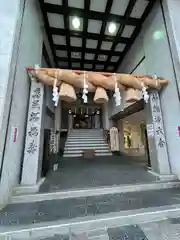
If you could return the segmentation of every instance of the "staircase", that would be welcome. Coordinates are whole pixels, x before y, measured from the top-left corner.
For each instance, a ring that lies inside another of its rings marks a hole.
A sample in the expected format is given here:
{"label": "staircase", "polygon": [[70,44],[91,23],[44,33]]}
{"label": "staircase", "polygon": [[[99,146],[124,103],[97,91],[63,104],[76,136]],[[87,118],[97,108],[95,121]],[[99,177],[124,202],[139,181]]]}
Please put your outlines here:
{"label": "staircase", "polygon": [[109,147],[107,143],[105,141],[103,134],[103,130],[101,129],[74,129],[69,132],[65,146],[64,157],[79,157],[83,155],[83,152],[84,150],[93,149],[95,150],[95,155],[98,156],[111,156],[112,154],[109,149]]}

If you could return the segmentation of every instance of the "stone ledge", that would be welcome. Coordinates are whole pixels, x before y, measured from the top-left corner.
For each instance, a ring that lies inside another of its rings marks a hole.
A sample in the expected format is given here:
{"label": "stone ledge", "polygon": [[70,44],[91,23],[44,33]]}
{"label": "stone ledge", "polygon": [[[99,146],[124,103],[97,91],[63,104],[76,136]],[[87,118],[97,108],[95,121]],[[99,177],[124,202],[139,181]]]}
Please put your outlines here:
{"label": "stone ledge", "polygon": [[16,196],[29,194],[36,193],[38,192],[40,187],[43,182],[44,182],[45,178],[41,178],[37,183],[36,185],[20,185],[13,188],[12,193],[13,196]]}
{"label": "stone ledge", "polygon": [[178,181],[169,182],[161,181],[156,181],[154,182],[142,184],[126,184],[113,187],[92,188],[75,190],[68,191],[64,191],[45,193],[32,194],[26,195],[16,196],[12,196],[11,203],[35,202],[38,202],[46,200],[61,199],[75,198],[91,196],[96,196],[109,194],[122,193],[132,192],[141,191],[165,189],[175,188],[179,188],[180,186],[180,182]]}
{"label": "stone ledge", "polygon": [[178,180],[178,177],[176,175],[170,174],[164,175],[166,174],[160,174],[155,172],[151,170],[148,170],[148,172],[152,174],[152,175],[157,177],[159,180],[164,181],[169,181]]}

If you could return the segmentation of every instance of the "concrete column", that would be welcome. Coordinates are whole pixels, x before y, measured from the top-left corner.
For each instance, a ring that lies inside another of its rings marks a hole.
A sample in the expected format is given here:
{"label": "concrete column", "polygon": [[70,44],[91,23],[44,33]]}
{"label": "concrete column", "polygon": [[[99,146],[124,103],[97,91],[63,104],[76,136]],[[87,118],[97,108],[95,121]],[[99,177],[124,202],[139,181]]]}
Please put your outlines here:
{"label": "concrete column", "polygon": [[175,68],[174,68],[176,75],[177,81],[177,85],[180,93],[180,29],[179,18],[180,1],[176,0],[163,0],[162,2],[162,6],[165,18],[165,20],[167,28],[167,32],[171,48],[173,59],[172,58]]}
{"label": "concrete column", "polygon": [[21,184],[24,185],[35,185],[40,178],[41,172],[42,154],[40,146],[42,143],[41,139],[42,129],[43,98],[44,90],[44,85],[41,84],[34,81],[33,80],[31,84],[30,97],[28,115],[28,116],[25,145],[24,154],[23,164],[22,175]]}
{"label": "concrete column", "polygon": [[9,113],[10,103],[11,96],[13,89],[14,76],[16,67],[18,50],[19,38],[21,31],[21,25],[23,14],[24,1],[20,0],[14,1],[0,1],[0,29],[1,27],[0,36],[0,71],[1,75],[0,86],[0,140],[0,167],[1,167],[3,151],[4,148],[6,131],[8,123],[8,117]]}
{"label": "concrete column", "polygon": [[149,145],[150,155],[152,170],[160,174],[170,174],[170,170],[169,159],[167,149],[165,131],[164,133],[163,116],[161,110],[160,100],[159,97],[159,93],[156,91],[152,91],[150,94],[150,98],[149,102],[146,106],[146,113],[147,121],[146,119],[147,127],[148,143]]}
{"label": "concrete column", "polygon": [[121,120],[119,120],[118,123],[119,137],[120,151],[123,152],[124,152],[124,134],[123,121]]}
{"label": "concrete column", "polygon": [[35,0],[28,1],[20,0],[16,0],[12,1],[0,1],[0,24],[1,28],[0,35],[0,70],[1,74],[0,89],[0,96],[2,94],[2,98],[0,97],[0,108],[2,123],[0,127],[0,163],[3,155],[3,164],[1,164],[0,203],[6,203],[11,193],[13,187],[18,185],[20,181],[21,167],[24,150],[24,145],[27,122],[27,111],[29,103],[29,96],[30,82],[25,67],[37,64],[41,65],[42,55],[43,34],[42,27],[43,26],[40,9],[37,1]]}
{"label": "concrete column", "polygon": [[72,129],[73,127],[73,117],[70,113],[68,116],[68,130]]}
{"label": "concrete column", "polygon": [[[168,150],[169,159],[172,173],[177,175],[180,179],[180,163],[179,159],[180,151],[179,147],[180,145],[180,138],[178,134],[178,130],[180,115],[180,104],[179,100],[177,84],[176,83],[178,79],[174,71],[173,63],[169,44],[166,29],[164,23],[163,15],[161,11],[160,12],[158,4],[153,10],[149,17],[144,26],[145,30],[147,28],[148,30],[144,36],[144,48],[146,59],[146,66],[147,74],[155,74],[163,77],[169,80],[168,86],[164,87],[160,93],[160,99],[163,118],[164,127],[166,138],[166,142]],[[171,2],[180,2],[174,0]],[[160,57],[164,55],[166,57]],[[172,1],[170,0],[169,3]],[[178,71],[178,69],[175,70]]]}
{"label": "concrete column", "polygon": [[109,103],[108,105],[107,103],[103,105],[102,110],[103,125],[103,127],[105,130],[109,130],[110,128],[109,112]]}
{"label": "concrete column", "polygon": [[95,123],[95,129],[99,129],[100,127],[100,115],[96,114],[94,117]]}

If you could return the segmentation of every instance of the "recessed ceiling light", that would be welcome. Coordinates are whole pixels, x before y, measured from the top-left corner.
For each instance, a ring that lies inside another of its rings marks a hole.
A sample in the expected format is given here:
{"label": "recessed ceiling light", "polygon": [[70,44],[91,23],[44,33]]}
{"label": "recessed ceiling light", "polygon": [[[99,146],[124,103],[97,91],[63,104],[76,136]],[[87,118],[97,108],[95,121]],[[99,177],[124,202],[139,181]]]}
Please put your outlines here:
{"label": "recessed ceiling light", "polygon": [[116,29],[116,24],[112,22],[112,23],[109,24],[108,30],[110,34],[111,34],[115,33]]}
{"label": "recessed ceiling light", "polygon": [[80,19],[76,17],[74,17],[72,21],[72,24],[75,29],[79,29],[80,25]]}
{"label": "recessed ceiling light", "polygon": [[80,53],[79,52],[75,52],[71,55],[73,55],[73,57],[80,57]]}

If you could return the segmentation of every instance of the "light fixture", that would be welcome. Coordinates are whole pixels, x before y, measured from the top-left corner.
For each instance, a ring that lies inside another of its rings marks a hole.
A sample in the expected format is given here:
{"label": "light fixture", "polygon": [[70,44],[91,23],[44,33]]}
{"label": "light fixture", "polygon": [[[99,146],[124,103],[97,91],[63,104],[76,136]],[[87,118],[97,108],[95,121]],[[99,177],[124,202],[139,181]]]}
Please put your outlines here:
{"label": "light fixture", "polygon": [[76,17],[74,17],[72,21],[72,24],[75,29],[79,29],[80,27],[80,19]]}
{"label": "light fixture", "polygon": [[108,30],[110,34],[111,34],[115,33],[116,29],[116,24],[112,22],[112,23],[109,24]]}
{"label": "light fixture", "polygon": [[164,36],[163,32],[159,30],[160,31],[155,31],[153,34],[153,39],[156,40],[160,40],[164,38]]}
{"label": "light fixture", "polygon": [[72,112],[70,108],[68,112],[70,115]]}
{"label": "light fixture", "polygon": [[73,55],[73,57],[80,57],[80,53],[78,52],[74,52]]}

